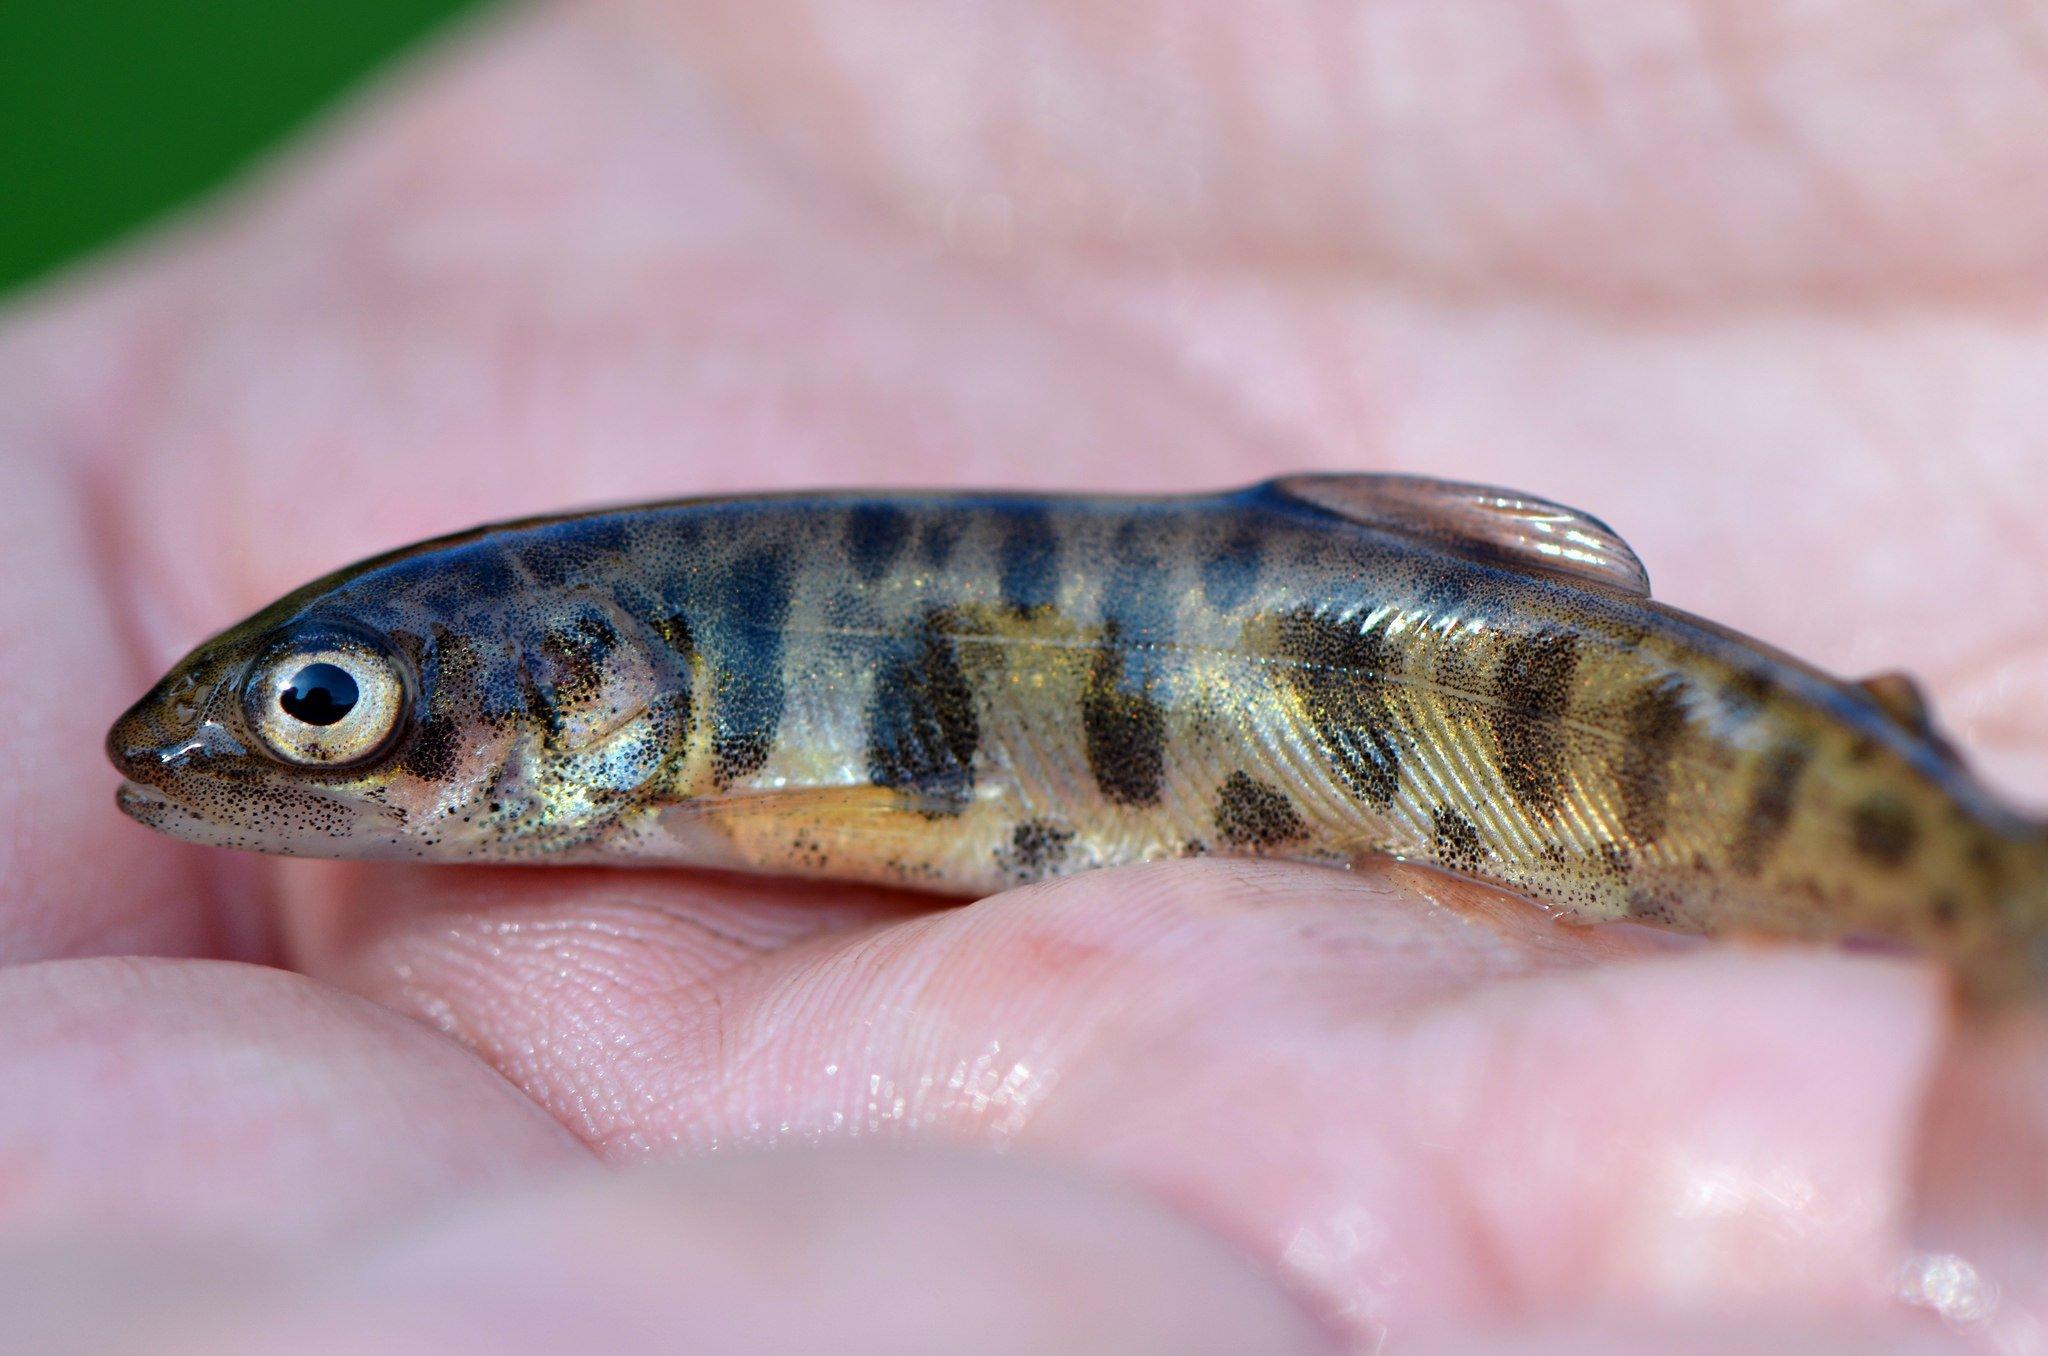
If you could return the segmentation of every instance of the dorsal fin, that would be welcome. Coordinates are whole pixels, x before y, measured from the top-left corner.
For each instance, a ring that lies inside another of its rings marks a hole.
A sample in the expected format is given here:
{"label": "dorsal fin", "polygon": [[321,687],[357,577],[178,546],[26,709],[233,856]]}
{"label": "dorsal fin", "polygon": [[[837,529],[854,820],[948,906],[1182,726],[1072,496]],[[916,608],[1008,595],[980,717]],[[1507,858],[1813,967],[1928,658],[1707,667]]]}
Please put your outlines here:
{"label": "dorsal fin", "polygon": [[1651,593],[1647,572],[1631,548],[1607,525],[1590,515],[1552,501],[1501,488],[1398,474],[1309,474],[1273,480],[1274,491],[1334,515],[1379,529],[1414,537],[1433,546],[1492,561],[1507,557],[1512,563],[1598,583],[1645,598]]}

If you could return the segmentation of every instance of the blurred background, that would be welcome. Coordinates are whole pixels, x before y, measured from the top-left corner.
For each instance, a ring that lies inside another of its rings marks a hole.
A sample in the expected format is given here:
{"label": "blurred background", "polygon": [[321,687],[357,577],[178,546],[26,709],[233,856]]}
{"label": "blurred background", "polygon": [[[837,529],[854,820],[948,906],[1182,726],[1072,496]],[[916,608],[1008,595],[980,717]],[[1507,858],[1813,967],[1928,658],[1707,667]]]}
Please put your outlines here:
{"label": "blurred background", "polygon": [[278,143],[397,52],[464,12],[483,8],[476,0],[351,0],[347,3],[277,3],[273,0],[191,0],[173,5],[151,0],[12,0],[0,6],[0,296],[199,196]]}

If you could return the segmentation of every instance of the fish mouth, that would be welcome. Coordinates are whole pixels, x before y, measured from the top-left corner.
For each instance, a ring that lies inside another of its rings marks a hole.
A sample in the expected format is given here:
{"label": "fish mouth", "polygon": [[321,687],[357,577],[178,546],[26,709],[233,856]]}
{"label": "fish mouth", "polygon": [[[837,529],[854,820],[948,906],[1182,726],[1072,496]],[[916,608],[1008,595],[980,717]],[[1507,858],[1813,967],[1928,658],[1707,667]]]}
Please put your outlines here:
{"label": "fish mouth", "polygon": [[222,820],[197,810],[171,794],[133,779],[124,779],[116,791],[116,806],[124,815],[147,828],[185,842],[281,855],[334,858],[404,859],[417,855],[404,841],[398,820],[390,811],[313,792],[299,792],[301,809],[314,801],[331,815],[324,832],[288,834],[234,818]]}
{"label": "fish mouth", "polygon": [[115,797],[117,808],[130,819],[147,828],[174,838],[207,844],[216,840],[219,830],[175,798],[151,786],[129,779],[121,783]]}
{"label": "fish mouth", "polygon": [[124,779],[116,792],[116,804],[125,815],[150,828],[163,828],[166,820],[181,808],[161,792],[132,780]]}

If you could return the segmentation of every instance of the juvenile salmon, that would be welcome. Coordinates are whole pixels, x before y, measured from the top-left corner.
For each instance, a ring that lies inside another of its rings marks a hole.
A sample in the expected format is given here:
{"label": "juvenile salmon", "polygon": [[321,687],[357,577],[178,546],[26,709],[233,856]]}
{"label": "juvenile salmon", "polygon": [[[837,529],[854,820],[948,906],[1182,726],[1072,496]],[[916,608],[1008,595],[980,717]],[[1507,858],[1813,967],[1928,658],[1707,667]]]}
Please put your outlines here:
{"label": "juvenile salmon", "polygon": [[191,841],[273,852],[446,861],[671,863],[860,880],[968,896],[1101,865],[1209,853],[1345,862],[1389,853],[1500,884],[1583,920],[1631,919],[1694,931],[1890,937],[1950,956],[1986,992],[2038,985],[2048,970],[2048,829],[2002,805],[1966,772],[1903,677],[1849,683],[1651,599],[1641,564],[1609,528],[1577,511],[1508,491],[1395,476],[1298,476],[1227,494],[1150,498],[850,493],[685,501],[488,526],[377,557],[310,584],[199,647],[115,724],[108,740],[127,814]]}

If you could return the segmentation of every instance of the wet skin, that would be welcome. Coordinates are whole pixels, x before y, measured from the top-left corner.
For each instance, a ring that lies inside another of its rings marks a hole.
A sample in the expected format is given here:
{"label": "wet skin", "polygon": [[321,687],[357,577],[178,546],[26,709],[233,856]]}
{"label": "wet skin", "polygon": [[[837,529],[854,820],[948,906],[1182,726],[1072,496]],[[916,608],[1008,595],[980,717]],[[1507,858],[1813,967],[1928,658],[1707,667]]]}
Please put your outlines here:
{"label": "wet skin", "polygon": [[1642,564],[1598,519],[1515,492],[1400,476],[1301,476],[1224,494],[1172,497],[834,493],[676,502],[505,524],[438,539],[329,574],[197,647],[116,723],[107,740],[131,818],[198,843],[304,855],[460,862],[702,866],[977,895],[1086,870],[1178,856],[1272,856],[1342,865],[1392,855],[1510,888],[1577,919],[1826,938],[1881,936],[1953,959],[1980,998],[2038,991],[2048,950],[2048,829],[2006,807],[1967,772],[1906,677],[1850,684],[1652,600]]}

